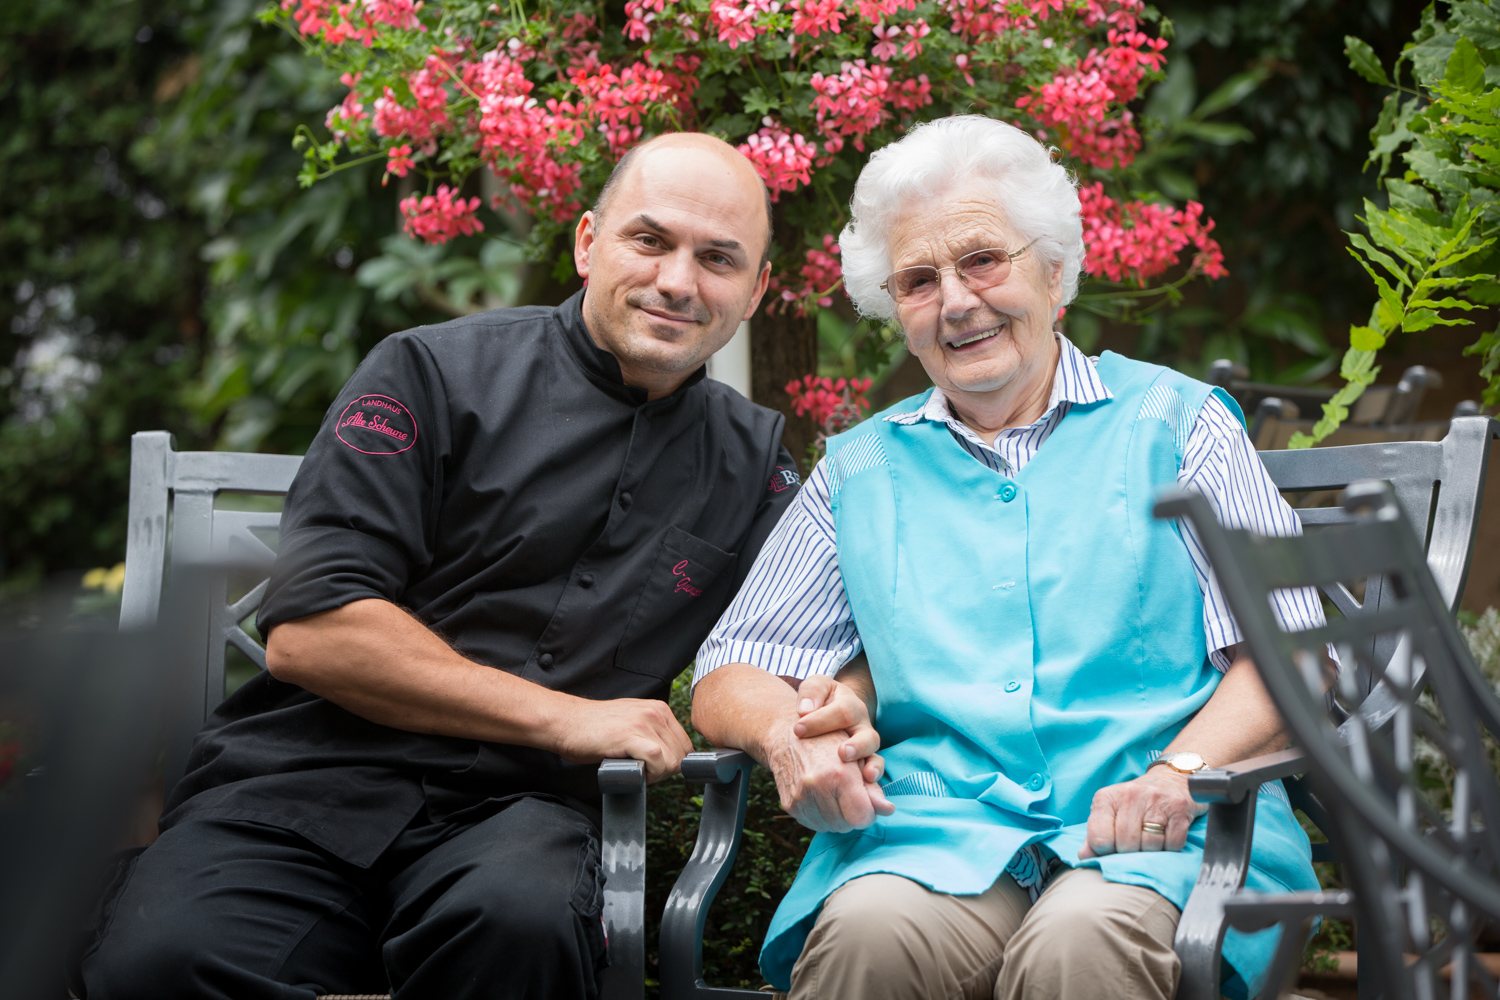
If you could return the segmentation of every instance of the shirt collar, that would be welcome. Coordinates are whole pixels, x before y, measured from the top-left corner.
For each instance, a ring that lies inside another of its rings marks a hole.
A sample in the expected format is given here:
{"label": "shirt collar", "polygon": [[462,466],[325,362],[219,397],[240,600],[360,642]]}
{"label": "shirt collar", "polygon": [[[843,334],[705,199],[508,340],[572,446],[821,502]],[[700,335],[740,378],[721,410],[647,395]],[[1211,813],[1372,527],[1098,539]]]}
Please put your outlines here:
{"label": "shirt collar", "polygon": [[[584,290],[580,290],[556,308],[557,314],[569,351],[578,362],[591,382],[607,392],[638,406],[647,403],[646,389],[625,385],[619,363],[612,353],[597,346],[589,332],[582,316]],[[706,366],[700,366],[672,393],[655,402],[659,404],[675,399],[706,377]]]}
{"label": "shirt collar", "polygon": [[[1113,395],[1098,377],[1092,359],[1086,356],[1061,333],[1055,333],[1060,349],[1047,410],[1037,421],[1045,420],[1062,402],[1078,405],[1112,399]],[[934,387],[922,405],[913,410],[889,415],[884,418],[889,422],[906,425],[914,424],[922,420],[950,423],[954,418],[945,395],[940,388]]]}

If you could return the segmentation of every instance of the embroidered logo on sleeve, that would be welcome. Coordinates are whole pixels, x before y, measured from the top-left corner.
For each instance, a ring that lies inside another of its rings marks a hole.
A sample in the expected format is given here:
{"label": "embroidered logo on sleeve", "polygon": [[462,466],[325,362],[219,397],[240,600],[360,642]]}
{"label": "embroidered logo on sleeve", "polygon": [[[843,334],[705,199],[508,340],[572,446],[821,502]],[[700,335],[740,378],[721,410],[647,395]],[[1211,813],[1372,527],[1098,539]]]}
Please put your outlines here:
{"label": "embroidered logo on sleeve", "polygon": [[768,492],[779,493],[800,484],[801,480],[796,470],[777,466],[768,483]]}
{"label": "embroidered logo on sleeve", "polygon": [[366,394],[357,398],[346,407],[336,423],[336,434],[341,441],[354,450],[368,455],[385,455],[398,454],[411,448],[417,437],[417,425],[413,416],[405,405],[391,397],[379,394]]}
{"label": "embroidered logo on sleeve", "polygon": [[673,592],[685,593],[693,597],[701,596],[702,590],[692,584],[692,578],[688,575],[689,565],[689,560],[683,560],[674,565],[672,572],[674,576],[679,578]]}

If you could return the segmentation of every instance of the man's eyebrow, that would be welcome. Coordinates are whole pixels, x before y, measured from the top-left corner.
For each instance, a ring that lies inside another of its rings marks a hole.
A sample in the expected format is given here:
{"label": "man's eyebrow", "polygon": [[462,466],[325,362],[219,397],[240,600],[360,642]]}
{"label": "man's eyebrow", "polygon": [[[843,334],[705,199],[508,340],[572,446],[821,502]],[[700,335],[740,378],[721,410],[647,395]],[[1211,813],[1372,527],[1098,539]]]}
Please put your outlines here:
{"label": "man's eyebrow", "polygon": [[[642,225],[664,236],[672,236],[671,230],[660,222],[643,213],[631,220],[631,225]],[[738,252],[744,252],[744,245],[737,240],[727,239],[712,239],[707,241],[708,245],[716,249]]]}

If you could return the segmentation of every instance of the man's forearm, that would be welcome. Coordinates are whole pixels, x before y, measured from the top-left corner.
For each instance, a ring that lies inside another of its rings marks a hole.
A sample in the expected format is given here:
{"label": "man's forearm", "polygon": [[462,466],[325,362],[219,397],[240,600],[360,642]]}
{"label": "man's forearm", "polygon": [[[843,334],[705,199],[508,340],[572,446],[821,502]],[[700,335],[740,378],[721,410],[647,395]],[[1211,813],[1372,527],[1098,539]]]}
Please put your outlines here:
{"label": "man's forearm", "polygon": [[408,731],[554,749],[552,737],[573,698],[507,673],[464,658],[408,613],[388,601],[369,599],[276,626],[267,640],[267,666],[271,675],[309,690],[370,721]]}

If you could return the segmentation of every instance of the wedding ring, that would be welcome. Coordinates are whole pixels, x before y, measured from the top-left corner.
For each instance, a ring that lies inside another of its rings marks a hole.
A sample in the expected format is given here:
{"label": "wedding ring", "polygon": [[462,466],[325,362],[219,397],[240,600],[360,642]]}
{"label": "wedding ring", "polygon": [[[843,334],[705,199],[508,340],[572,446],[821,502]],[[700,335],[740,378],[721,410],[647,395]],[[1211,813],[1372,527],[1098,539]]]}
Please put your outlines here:
{"label": "wedding ring", "polygon": [[1161,824],[1147,821],[1142,823],[1142,831],[1145,833],[1161,835],[1165,835],[1165,827]]}

